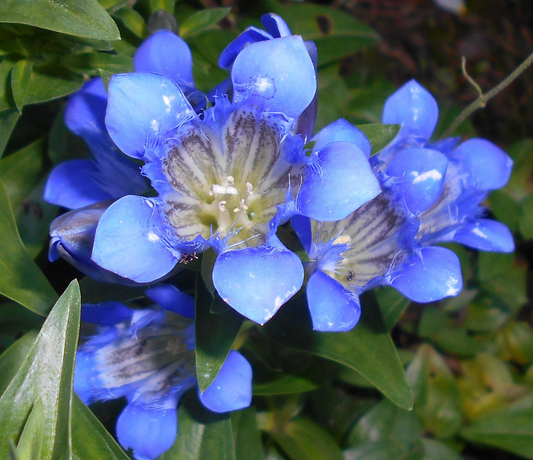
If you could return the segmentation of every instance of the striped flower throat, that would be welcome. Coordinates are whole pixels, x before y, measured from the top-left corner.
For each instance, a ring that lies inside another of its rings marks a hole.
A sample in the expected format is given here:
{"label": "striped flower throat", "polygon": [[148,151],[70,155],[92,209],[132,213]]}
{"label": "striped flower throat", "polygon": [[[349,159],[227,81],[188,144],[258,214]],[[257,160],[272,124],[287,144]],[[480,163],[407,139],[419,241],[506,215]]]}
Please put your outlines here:
{"label": "striped flower throat", "polygon": [[163,172],[173,191],[164,196],[165,212],[169,222],[179,238],[190,240],[199,234],[206,239],[216,234],[230,243],[245,246],[257,246],[264,243],[266,235],[269,231],[269,222],[277,212],[277,206],[284,205],[291,181],[297,180],[300,168],[296,168],[284,159],[282,151],[285,138],[281,134],[284,130],[274,118],[251,110],[239,108],[233,111],[227,119],[226,123],[220,126],[213,120],[215,112],[207,112],[205,120],[195,120],[179,128],[172,138],[166,139],[166,155],[162,165]]}

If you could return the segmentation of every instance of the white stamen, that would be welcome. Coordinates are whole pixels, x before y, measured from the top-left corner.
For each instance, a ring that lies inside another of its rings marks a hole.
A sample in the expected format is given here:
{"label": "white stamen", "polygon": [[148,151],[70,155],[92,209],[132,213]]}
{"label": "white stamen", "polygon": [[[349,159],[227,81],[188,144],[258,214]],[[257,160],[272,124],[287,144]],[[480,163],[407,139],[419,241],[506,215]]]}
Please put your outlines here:
{"label": "white stamen", "polygon": [[233,212],[246,211],[248,208],[249,207],[244,204],[245,202],[244,198],[243,200],[242,198],[239,205],[237,208],[235,208]]}
{"label": "white stamen", "polygon": [[224,212],[227,211],[226,206],[225,208],[226,201],[219,201],[219,207],[218,205],[220,212]]}
{"label": "white stamen", "polygon": [[343,244],[349,243],[351,240],[350,236],[346,235],[340,235],[334,240],[332,244],[334,245]]}
{"label": "white stamen", "polygon": [[234,186],[235,180],[233,176],[227,176],[227,181],[229,186]]}

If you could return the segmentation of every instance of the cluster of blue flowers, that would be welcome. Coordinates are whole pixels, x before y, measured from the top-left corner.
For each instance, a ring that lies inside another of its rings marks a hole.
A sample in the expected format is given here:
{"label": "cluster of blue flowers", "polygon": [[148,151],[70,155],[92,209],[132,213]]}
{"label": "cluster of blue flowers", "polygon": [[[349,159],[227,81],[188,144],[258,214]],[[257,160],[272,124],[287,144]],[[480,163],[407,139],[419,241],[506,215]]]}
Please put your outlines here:
{"label": "cluster of blue flowers", "polygon": [[[514,249],[512,236],[504,224],[485,218],[486,210],[480,205],[490,191],[504,186],[509,177],[513,161],[499,148],[485,139],[430,141],[439,114],[435,99],[415,81],[408,82],[386,101],[382,122],[402,125],[394,142],[372,157],[370,143],[361,131],[342,119],[313,134],[316,111],[316,47],[291,33],[281,17],[269,13],[261,19],[267,31],[252,27],[243,32],[220,56],[219,66],[228,70],[230,79],[204,95],[193,82],[191,53],[184,41],[170,31],[158,31],[143,43],[134,57],[135,73],[112,76],[107,92],[100,78],[90,81],[68,101],[64,119],[69,129],[86,141],[93,158],[69,161],[54,168],[44,193],[47,201],[71,209],[51,224],[50,260],[62,257],[96,280],[129,284],[152,284],[172,275],[183,259],[213,248],[217,255],[211,280],[221,298],[242,315],[262,326],[304,285],[315,331],[348,331],[358,323],[361,309],[359,294],[376,286],[391,285],[416,302],[429,302],[458,294],[463,286],[459,260],[453,252],[433,244],[454,241],[481,250],[509,252]],[[101,330],[79,349],[74,388],[86,403],[125,396],[129,402],[118,421],[117,434],[121,445],[133,448],[137,459],[152,459],[170,447],[177,433],[176,406],[181,394],[196,385],[192,318],[193,300],[171,286],[160,285],[147,289],[147,296],[162,307],[134,310],[118,302],[83,306],[83,320],[101,325]],[[221,412],[247,407],[251,397],[251,367],[237,351],[232,351],[215,382],[199,398],[208,409]],[[303,263],[277,236],[278,226],[290,222],[310,260]],[[158,427],[144,434],[147,420]]]}

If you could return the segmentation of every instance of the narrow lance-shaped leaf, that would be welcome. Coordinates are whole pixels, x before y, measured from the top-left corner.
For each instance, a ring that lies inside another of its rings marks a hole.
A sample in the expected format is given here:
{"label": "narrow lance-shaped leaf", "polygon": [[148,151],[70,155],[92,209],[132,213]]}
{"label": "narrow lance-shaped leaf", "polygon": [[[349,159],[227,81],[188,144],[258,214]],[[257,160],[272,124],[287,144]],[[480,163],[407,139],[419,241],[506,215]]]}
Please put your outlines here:
{"label": "narrow lance-shaped leaf", "polygon": [[0,373],[0,396],[2,395],[17,372],[20,366],[27,355],[33,344],[38,333],[32,331],[27,333],[5,351],[0,357],[0,369],[2,370]]}
{"label": "narrow lance-shaped leaf", "polygon": [[378,153],[394,139],[398,133],[401,127],[400,125],[392,124],[387,124],[371,123],[369,124],[357,125],[357,128],[363,132],[370,142],[372,147],[371,154],[372,156]]}
{"label": "narrow lance-shaped leaf", "polygon": [[406,409],[412,409],[413,398],[401,363],[394,345],[385,325],[375,298],[371,293],[366,293],[361,297],[362,313],[360,321],[351,331],[339,333],[313,332],[306,305],[303,301],[299,306],[296,301],[284,306],[277,315],[262,329],[272,338],[284,344],[322,357],[339,363],[356,370],[369,380],[374,386],[399,407]]}
{"label": "narrow lance-shaped leaf", "polygon": [[22,111],[28,93],[33,64],[30,60],[19,60],[12,69],[11,76],[11,85],[14,101],[19,111]]}
{"label": "narrow lance-shaped leaf", "polygon": [[77,395],[74,395],[72,413],[72,448],[74,456],[81,460],[128,460],[128,457],[87,406],[81,401]]}
{"label": "narrow lance-shaped leaf", "polygon": [[227,7],[223,8],[211,8],[198,11],[187,18],[180,26],[180,37],[185,38],[190,37],[204,31],[218,22],[230,13],[231,8]]}
{"label": "narrow lance-shaped leaf", "polygon": [[20,116],[20,112],[16,109],[8,109],[0,112],[0,157],[2,156],[11,134]]}
{"label": "narrow lance-shaped leaf", "polygon": [[196,315],[195,326],[196,348],[196,369],[198,384],[201,392],[205,391],[217,376],[230,351],[236,336],[239,331],[244,319],[241,315],[231,308],[226,308],[218,314],[211,313],[211,304],[216,302],[220,312],[218,304],[222,303],[221,307],[225,307],[224,302],[218,295],[213,299],[209,293],[198,275],[196,285]]}
{"label": "narrow lance-shaped leaf", "polygon": [[103,40],[119,40],[120,36],[117,26],[102,6],[95,0],[64,0],[60,2],[47,0],[1,0],[0,5],[0,22],[9,23],[17,23],[29,25],[71,35]]}
{"label": "narrow lance-shaped leaf", "polygon": [[0,399],[0,410],[3,422],[0,428],[0,458],[7,458],[10,447],[10,440],[19,441],[33,407],[40,401],[42,402],[42,416],[31,422],[38,424],[45,435],[41,441],[40,460],[55,459],[70,459],[70,419],[74,362],[78,338],[80,317],[80,292],[77,282],[73,281],[51,311],[26,359]]}
{"label": "narrow lance-shaped leaf", "polygon": [[55,292],[45,277],[29,256],[23,245],[18,232],[9,198],[3,184],[0,179],[0,232],[3,236],[0,240],[0,265],[2,272],[0,279],[0,293],[39,314],[46,314],[57,297]]}

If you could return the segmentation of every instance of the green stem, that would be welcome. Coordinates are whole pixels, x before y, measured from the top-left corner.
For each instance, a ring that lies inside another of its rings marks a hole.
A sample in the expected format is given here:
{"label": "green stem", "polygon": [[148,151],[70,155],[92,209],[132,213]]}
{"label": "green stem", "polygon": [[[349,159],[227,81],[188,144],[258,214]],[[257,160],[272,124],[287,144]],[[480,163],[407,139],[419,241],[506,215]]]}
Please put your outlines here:
{"label": "green stem", "polygon": [[461,112],[461,113],[445,131],[440,138],[450,137],[462,123],[466,119],[477,109],[485,107],[487,102],[502,91],[508,86],[533,63],[533,53],[525,59],[514,71],[491,90],[485,94],[482,94]]}

